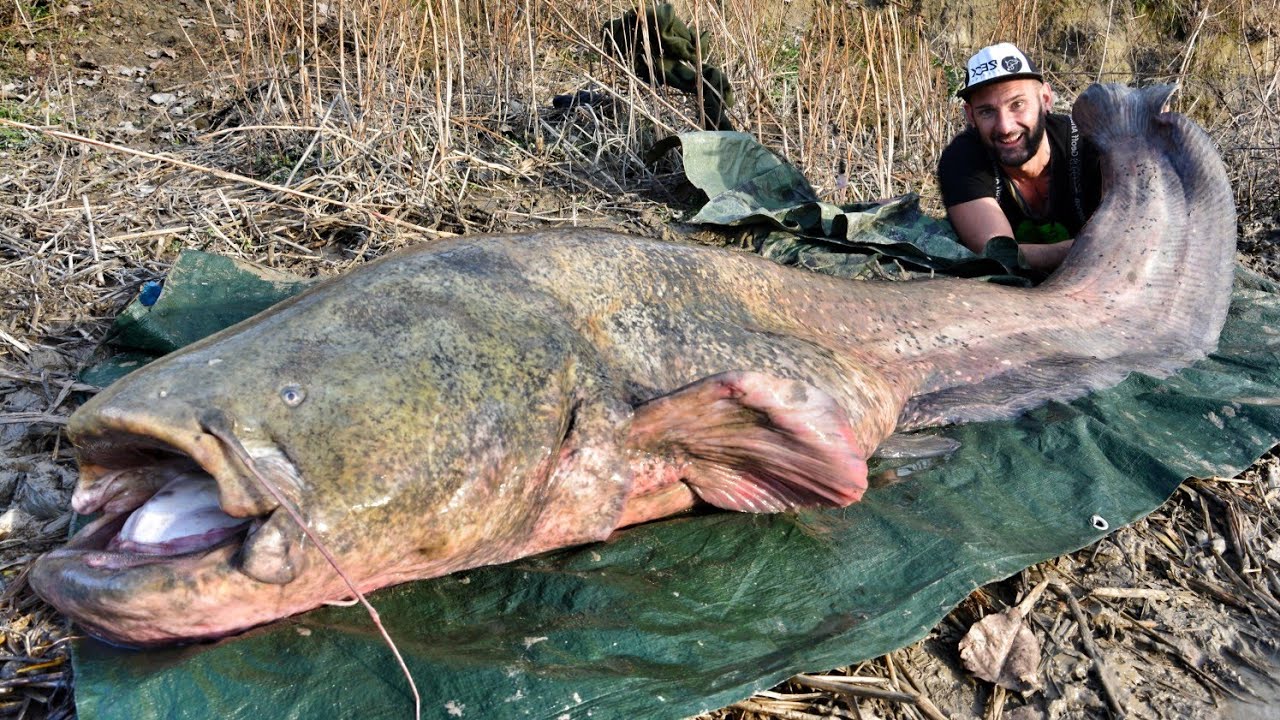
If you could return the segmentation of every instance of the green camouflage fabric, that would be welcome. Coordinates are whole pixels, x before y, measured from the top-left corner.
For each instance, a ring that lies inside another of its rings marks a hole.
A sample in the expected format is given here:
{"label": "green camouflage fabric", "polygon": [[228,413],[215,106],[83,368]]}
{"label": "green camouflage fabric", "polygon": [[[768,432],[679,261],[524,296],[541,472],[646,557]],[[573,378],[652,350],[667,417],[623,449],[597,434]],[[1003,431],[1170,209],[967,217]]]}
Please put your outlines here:
{"label": "green camouflage fabric", "polygon": [[[732,130],[732,125],[727,116],[727,108],[733,105],[733,94],[729,80],[721,70],[704,62],[711,46],[706,32],[697,36],[676,14],[671,4],[663,3],[647,8],[642,26],[640,13],[635,9],[629,10],[621,17],[606,23],[602,31],[604,48],[625,63],[629,62],[640,79],[654,86],[669,86],[692,96],[702,95],[705,128],[719,130]],[[699,48],[703,54],[700,63]]]}

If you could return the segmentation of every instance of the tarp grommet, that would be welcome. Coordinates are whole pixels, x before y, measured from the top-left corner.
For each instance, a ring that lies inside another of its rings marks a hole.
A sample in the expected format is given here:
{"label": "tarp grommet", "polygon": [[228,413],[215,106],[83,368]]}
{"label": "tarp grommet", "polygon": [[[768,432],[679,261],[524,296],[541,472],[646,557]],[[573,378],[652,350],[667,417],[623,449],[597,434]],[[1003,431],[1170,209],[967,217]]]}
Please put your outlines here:
{"label": "tarp grommet", "polygon": [[1105,531],[1109,529],[1109,524],[1105,518],[1095,513],[1090,519],[1091,526],[1100,531]]}

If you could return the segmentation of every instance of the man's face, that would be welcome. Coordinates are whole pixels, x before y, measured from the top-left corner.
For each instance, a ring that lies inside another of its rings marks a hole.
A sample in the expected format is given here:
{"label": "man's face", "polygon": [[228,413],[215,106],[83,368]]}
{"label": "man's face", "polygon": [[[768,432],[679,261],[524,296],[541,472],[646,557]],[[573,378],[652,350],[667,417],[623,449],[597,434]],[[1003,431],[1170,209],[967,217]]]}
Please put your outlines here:
{"label": "man's face", "polygon": [[969,98],[965,105],[966,117],[977,129],[982,142],[995,153],[999,162],[1006,167],[1021,167],[1037,153],[1044,139],[1046,111],[1052,102],[1052,92],[1048,84],[1034,79],[1016,79],[997,83],[977,89]]}

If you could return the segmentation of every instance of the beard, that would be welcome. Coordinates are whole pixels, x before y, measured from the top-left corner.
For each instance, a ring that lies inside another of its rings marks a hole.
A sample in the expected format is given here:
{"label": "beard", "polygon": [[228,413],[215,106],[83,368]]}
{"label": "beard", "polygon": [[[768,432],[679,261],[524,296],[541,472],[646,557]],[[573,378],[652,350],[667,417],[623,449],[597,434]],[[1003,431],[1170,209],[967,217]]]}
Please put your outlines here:
{"label": "beard", "polygon": [[1045,135],[1045,126],[1047,111],[1041,108],[1034,126],[1026,131],[1023,136],[1021,142],[1011,147],[1002,146],[996,143],[994,136],[987,139],[987,144],[996,155],[999,163],[1004,166],[1013,168],[1020,167],[1031,159],[1036,153]]}

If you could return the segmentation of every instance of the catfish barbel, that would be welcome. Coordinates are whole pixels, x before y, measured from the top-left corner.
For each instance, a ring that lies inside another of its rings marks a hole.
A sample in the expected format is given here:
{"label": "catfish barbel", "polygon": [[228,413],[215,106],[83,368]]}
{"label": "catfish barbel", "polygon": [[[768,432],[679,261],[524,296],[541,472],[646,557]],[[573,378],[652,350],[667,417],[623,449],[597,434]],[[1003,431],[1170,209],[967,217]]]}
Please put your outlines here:
{"label": "catfish barbel", "polygon": [[281,506],[251,477],[251,464],[294,505],[362,591],[603,539],[621,527],[668,516],[702,503],[734,511],[763,512],[853,503],[866,489],[866,459],[895,431],[1011,416],[1050,400],[1065,400],[1117,383],[1133,370],[1163,376],[1212,351],[1228,310],[1235,249],[1235,210],[1224,168],[1207,135],[1183,116],[1160,112],[1171,89],[1093,86],[1075,103],[1074,120],[1103,153],[1104,199],[1057,273],[1030,290],[954,278],[892,283],[853,282],[781,266],[749,254],[585,230],[560,230],[436,242],[388,255],[136,371],[88,401],[68,422],[82,470],[73,508],[102,516],[35,564],[29,579],[37,592],[95,636],[136,646],[221,636],[348,596],[349,590]]}

